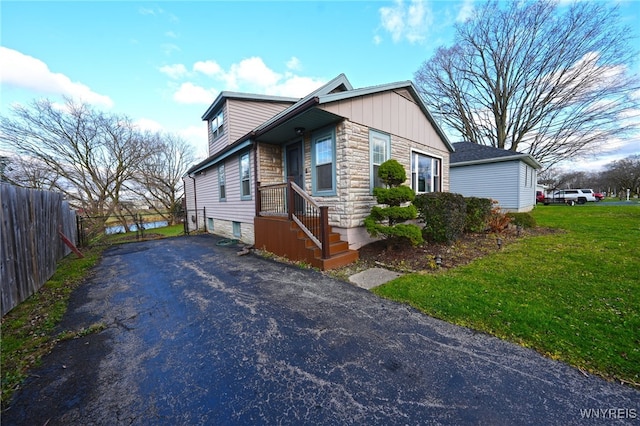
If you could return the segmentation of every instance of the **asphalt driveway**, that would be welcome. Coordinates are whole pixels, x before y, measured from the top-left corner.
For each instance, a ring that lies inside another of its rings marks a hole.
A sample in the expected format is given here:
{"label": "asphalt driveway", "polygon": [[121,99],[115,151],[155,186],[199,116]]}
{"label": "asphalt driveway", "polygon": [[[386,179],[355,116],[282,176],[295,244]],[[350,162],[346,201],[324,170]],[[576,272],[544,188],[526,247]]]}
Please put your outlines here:
{"label": "asphalt driveway", "polygon": [[59,344],[14,397],[9,409],[2,413],[2,425],[146,424],[314,424],[494,424],[605,424],[614,418],[617,423],[640,423],[640,391],[585,375],[570,367],[542,357],[533,351],[427,317],[411,308],[379,298],[369,292],[310,270],[305,270],[252,255],[237,256],[237,247],[218,246],[219,238],[203,235],[129,244],[110,248],[90,279],[75,292],[60,329],[77,330],[97,322],[108,325],[104,331]]}

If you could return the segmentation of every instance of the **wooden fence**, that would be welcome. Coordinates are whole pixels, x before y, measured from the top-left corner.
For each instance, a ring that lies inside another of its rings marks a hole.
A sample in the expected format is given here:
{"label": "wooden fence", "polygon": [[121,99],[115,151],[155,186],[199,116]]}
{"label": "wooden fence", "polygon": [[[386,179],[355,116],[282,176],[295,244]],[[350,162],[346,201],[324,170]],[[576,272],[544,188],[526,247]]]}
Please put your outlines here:
{"label": "wooden fence", "polygon": [[60,238],[60,231],[70,240],[75,243],[77,238],[76,216],[60,193],[22,188],[3,183],[0,186],[0,275],[1,297],[1,314],[4,315],[39,289],[54,274],[58,261],[71,251]]}

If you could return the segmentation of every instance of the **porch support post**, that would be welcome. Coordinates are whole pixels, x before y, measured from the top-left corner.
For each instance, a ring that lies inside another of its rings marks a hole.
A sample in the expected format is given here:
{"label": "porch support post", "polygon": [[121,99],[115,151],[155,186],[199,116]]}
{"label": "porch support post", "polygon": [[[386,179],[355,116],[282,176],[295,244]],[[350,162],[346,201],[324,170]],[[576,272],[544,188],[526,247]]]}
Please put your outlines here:
{"label": "porch support post", "polygon": [[294,205],[295,201],[294,197],[294,193],[291,182],[295,181],[293,177],[289,177],[287,183],[287,194],[288,204],[287,208],[288,212],[288,218],[289,220],[293,220],[294,210],[295,209]]}
{"label": "porch support post", "polygon": [[320,229],[321,233],[322,253],[322,258],[327,260],[330,256],[329,237],[328,210],[328,206],[320,206]]}
{"label": "porch support post", "polygon": [[260,216],[261,208],[261,185],[260,181],[256,181],[256,189],[255,210],[255,215],[256,217]]}

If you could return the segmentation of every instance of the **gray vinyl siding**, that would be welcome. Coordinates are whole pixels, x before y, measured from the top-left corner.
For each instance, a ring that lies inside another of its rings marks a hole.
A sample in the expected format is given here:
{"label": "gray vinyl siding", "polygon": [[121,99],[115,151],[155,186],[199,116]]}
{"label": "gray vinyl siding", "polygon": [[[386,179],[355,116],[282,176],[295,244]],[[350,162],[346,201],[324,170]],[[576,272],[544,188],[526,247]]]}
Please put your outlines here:
{"label": "gray vinyl siding", "polygon": [[512,211],[527,211],[532,209],[535,204],[535,187],[537,178],[536,171],[522,161],[506,161],[502,162],[452,167],[450,171],[450,192],[470,196],[486,198],[497,200],[502,209]]}
{"label": "gray vinyl siding", "polygon": [[462,194],[464,196],[470,196],[494,199],[498,201],[501,208],[506,209],[518,209],[518,201],[520,169],[519,162],[510,161],[505,162],[455,167],[450,168],[450,192]]}
{"label": "gray vinyl siding", "polygon": [[519,174],[519,188],[518,211],[527,211],[532,209],[535,204],[535,193],[537,181],[537,172],[535,169],[523,162],[519,162],[520,173]]}

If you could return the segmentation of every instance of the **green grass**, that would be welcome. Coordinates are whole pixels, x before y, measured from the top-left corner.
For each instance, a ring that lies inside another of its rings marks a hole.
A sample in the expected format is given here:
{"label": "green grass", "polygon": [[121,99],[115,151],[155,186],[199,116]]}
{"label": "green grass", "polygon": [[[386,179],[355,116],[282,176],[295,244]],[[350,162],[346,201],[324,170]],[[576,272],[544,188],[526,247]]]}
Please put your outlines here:
{"label": "green grass", "polygon": [[[66,312],[69,298],[73,290],[85,280],[91,269],[99,260],[104,249],[110,245],[135,240],[135,232],[127,234],[118,234],[106,236],[95,242],[91,248],[82,250],[85,258],[79,259],[73,253],[60,261],[54,274],[41,289],[8,313],[2,318],[0,338],[0,364],[2,391],[2,408],[6,405],[14,392],[28,374],[28,370],[38,364],[42,356],[49,352],[57,342],[100,331],[105,328],[105,324],[94,324],[81,330],[67,330],[56,334],[54,330]],[[169,237],[181,235],[183,231],[182,224],[147,231],[148,235]]]}
{"label": "green grass", "polygon": [[184,224],[177,224],[175,225],[167,226],[165,227],[152,229],[147,231],[148,232],[159,234],[166,237],[173,237],[181,235],[184,233]]}
{"label": "green grass", "polygon": [[532,212],[539,226],[563,229],[567,232],[521,239],[498,252],[460,268],[433,275],[407,275],[376,289],[377,294],[412,305],[430,315],[500,337],[534,349],[552,358],[563,361],[588,372],[640,387],[640,206],[608,206],[603,203],[598,205],[578,206],[540,206]]}
{"label": "green grass", "polygon": [[59,262],[56,272],[45,284],[41,289],[4,316],[2,322],[0,346],[1,350],[2,392],[2,406],[6,404],[14,391],[26,376],[28,369],[38,364],[41,357],[52,349],[58,338],[52,334],[55,327],[60,321],[66,311],[69,297],[71,293],[82,281],[99,259],[102,249],[95,248],[91,250],[83,250],[84,258],[77,258],[75,254],[70,254]]}

